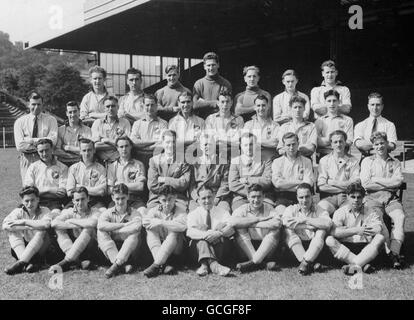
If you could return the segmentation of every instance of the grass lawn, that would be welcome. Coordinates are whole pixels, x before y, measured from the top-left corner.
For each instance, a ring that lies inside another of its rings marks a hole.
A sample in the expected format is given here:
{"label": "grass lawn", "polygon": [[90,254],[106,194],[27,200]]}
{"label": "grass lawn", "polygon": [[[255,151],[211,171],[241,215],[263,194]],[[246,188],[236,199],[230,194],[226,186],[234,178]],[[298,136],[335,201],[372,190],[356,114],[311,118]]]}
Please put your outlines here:
{"label": "grass lawn", "polygon": [[[340,270],[331,268],[307,277],[300,276],[297,272],[295,264],[285,264],[281,272],[259,271],[244,275],[237,274],[233,277],[226,278],[210,275],[201,279],[191,270],[182,271],[176,276],[163,276],[153,279],[146,279],[141,272],[131,275],[121,275],[109,280],[104,278],[104,267],[96,271],[70,271],[63,274],[63,289],[51,290],[48,286],[51,276],[46,269],[36,274],[24,274],[8,277],[1,269],[0,276],[0,299],[117,299],[169,299],[173,300],[198,299],[325,299],[414,299],[414,293],[414,217],[411,211],[414,207],[413,182],[408,181],[408,186],[404,198],[404,204],[409,216],[406,226],[407,235],[406,248],[406,259],[409,265],[404,271],[381,270],[371,275],[363,275],[363,289],[350,289],[348,285],[349,278],[342,274]],[[0,150],[0,221],[19,203],[18,191],[21,183],[18,162],[18,155],[16,150]],[[3,269],[15,260],[10,256],[9,244],[5,232],[0,232],[0,268]]]}

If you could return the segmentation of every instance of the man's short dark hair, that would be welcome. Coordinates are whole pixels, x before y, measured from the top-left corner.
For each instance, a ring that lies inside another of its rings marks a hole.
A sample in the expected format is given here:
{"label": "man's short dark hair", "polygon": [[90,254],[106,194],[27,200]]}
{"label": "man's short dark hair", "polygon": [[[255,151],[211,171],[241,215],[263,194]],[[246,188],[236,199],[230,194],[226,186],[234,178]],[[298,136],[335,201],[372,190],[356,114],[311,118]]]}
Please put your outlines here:
{"label": "man's short dark hair", "polygon": [[226,87],[222,87],[220,90],[218,97],[219,98],[220,96],[229,97],[232,99],[232,95],[231,91],[227,88]]}
{"label": "man's short dark hair", "polygon": [[193,97],[192,93],[191,93],[187,91],[184,91],[180,93],[177,100],[179,101],[180,97],[191,97],[189,98],[193,99]]}
{"label": "man's short dark hair", "polygon": [[371,143],[373,143],[377,140],[380,139],[384,140],[388,142],[388,138],[386,133],[384,132],[376,132],[372,133],[372,134],[370,138]]}
{"label": "man's short dark hair", "polygon": [[345,142],[347,141],[347,135],[344,131],[340,130],[336,130],[332,132],[329,135],[329,141],[331,141],[332,137],[335,135],[339,135],[343,137]]}
{"label": "man's short dark hair", "polygon": [[324,99],[326,99],[328,97],[333,95],[334,96],[339,100],[340,98],[340,94],[335,90],[332,89],[327,91],[324,94]]}
{"label": "man's short dark hair", "polygon": [[219,62],[219,56],[214,52],[210,52],[206,53],[203,57],[204,64],[207,60],[215,60],[218,64]]}
{"label": "man's short dark hair", "polygon": [[349,195],[353,194],[354,193],[359,193],[364,197],[366,193],[366,191],[361,184],[362,183],[356,182],[349,184],[347,188],[346,189],[346,194]]}
{"label": "man's short dark hair", "polygon": [[111,195],[118,194],[123,194],[128,195],[129,191],[128,187],[123,183],[122,183],[115,185],[112,189]]}
{"label": "man's short dark hair", "polygon": [[118,146],[118,142],[121,141],[126,141],[131,145],[129,146],[133,147],[133,142],[128,136],[124,135],[123,136],[117,137],[115,141],[115,146],[119,147]]}
{"label": "man's short dark hair", "polygon": [[28,97],[28,100],[32,99],[36,100],[40,100],[38,99],[42,100],[43,103],[43,98],[39,93],[35,92],[31,92]]}
{"label": "man's short dark hair", "polygon": [[72,101],[68,101],[66,104],[66,108],[69,107],[77,107],[78,111],[80,108],[79,103],[77,101],[71,100]]}
{"label": "man's short dark hair", "polygon": [[384,99],[382,95],[380,93],[376,92],[373,92],[369,94],[368,97],[368,103],[369,101],[369,100],[373,98],[377,98],[380,99],[382,104],[384,104]]}
{"label": "man's short dark hair", "polygon": [[106,79],[107,75],[107,73],[105,69],[103,67],[99,66],[94,66],[90,68],[88,72],[91,77],[92,73],[101,73],[104,79]]}
{"label": "man's short dark hair", "polygon": [[40,145],[49,144],[51,148],[53,148],[53,144],[52,140],[51,140],[47,138],[43,138],[39,139],[36,143],[36,148]]}
{"label": "man's short dark hair", "polygon": [[285,71],[282,75],[282,79],[283,81],[285,77],[288,76],[295,76],[298,80],[298,77],[296,71],[292,69],[289,69]]}
{"label": "man's short dark hair", "polygon": [[33,194],[38,198],[39,198],[40,193],[38,188],[35,186],[24,186],[19,193],[20,198],[22,198],[26,195],[30,195]]}
{"label": "man's short dark hair", "polygon": [[297,134],[292,132],[289,132],[285,133],[282,137],[282,142],[285,143],[285,140],[292,138],[295,138],[297,142],[299,142],[299,138]]}
{"label": "man's short dark hair", "polygon": [[202,191],[211,191],[214,195],[214,191],[209,185],[208,187],[205,183],[201,188],[197,189],[197,195],[199,196]]}
{"label": "man's short dark hair", "polygon": [[242,139],[245,138],[254,139],[252,140],[257,141],[257,136],[251,132],[250,132],[247,131],[243,132],[239,139],[239,144],[241,144]]}
{"label": "man's short dark hair", "polygon": [[256,100],[263,100],[267,102],[265,103],[269,103],[269,101],[268,97],[265,96],[267,95],[260,94],[254,99],[254,103],[256,103]]}
{"label": "man's short dark hair", "polygon": [[168,74],[171,70],[175,70],[177,73],[177,74],[181,73],[179,71],[179,67],[176,65],[167,65],[165,68],[165,74]]}
{"label": "man's short dark hair", "polygon": [[104,98],[103,103],[107,102],[105,101],[109,101],[116,102],[118,105],[118,99],[114,96],[108,96]]}
{"label": "man's short dark hair", "polygon": [[89,194],[89,193],[86,187],[82,186],[78,187],[77,187],[73,190],[72,194],[77,193],[85,193],[88,198]]}
{"label": "man's short dark hair", "polygon": [[178,193],[176,189],[169,185],[163,185],[160,189],[158,196],[164,196],[173,195],[177,195]]}
{"label": "man's short dark hair", "polygon": [[159,103],[158,102],[158,101],[155,95],[154,94],[146,93],[145,93],[143,97],[143,101],[144,100],[146,99],[155,101],[155,104]]}
{"label": "man's short dark hair", "polygon": [[141,77],[139,78],[142,78],[142,71],[138,69],[131,67],[133,68],[129,68],[126,72],[126,76],[128,76],[130,74],[137,74]]}
{"label": "man's short dark hair", "polygon": [[161,135],[161,140],[165,140],[164,139],[166,136],[170,136],[174,138],[173,139],[175,142],[177,138],[176,132],[173,130],[164,130]]}
{"label": "man's short dark hair", "polygon": [[81,137],[78,141],[80,146],[80,144],[92,144],[93,147],[95,147],[94,141],[91,140],[87,138],[82,137],[82,139]]}
{"label": "man's short dark hair", "polygon": [[335,68],[336,70],[336,65],[334,61],[332,60],[326,60],[328,61],[324,61],[321,65],[321,69],[323,72],[324,67]]}
{"label": "man's short dark hair", "polygon": [[293,95],[289,101],[289,106],[292,107],[294,103],[299,103],[303,105],[305,108],[306,104],[306,101],[307,103],[306,99],[300,96],[295,94],[296,95]]}
{"label": "man's short dark hair", "polygon": [[314,193],[314,190],[312,186],[310,184],[306,183],[302,183],[297,186],[296,192],[296,194],[299,189],[306,189],[310,191],[311,195],[315,194]]}
{"label": "man's short dark hair", "polygon": [[248,194],[252,192],[262,192],[263,194],[264,190],[263,187],[259,184],[254,183],[254,184],[248,186]]}

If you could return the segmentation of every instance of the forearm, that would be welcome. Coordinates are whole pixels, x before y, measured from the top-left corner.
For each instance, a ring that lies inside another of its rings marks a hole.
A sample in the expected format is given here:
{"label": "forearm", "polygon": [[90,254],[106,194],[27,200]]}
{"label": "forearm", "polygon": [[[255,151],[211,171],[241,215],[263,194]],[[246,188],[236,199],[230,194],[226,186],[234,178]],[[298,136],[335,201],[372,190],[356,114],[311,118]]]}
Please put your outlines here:
{"label": "forearm", "polygon": [[111,150],[115,147],[113,145],[102,142],[97,142],[96,141],[95,146],[96,151],[102,151]]}
{"label": "forearm", "polygon": [[346,114],[350,113],[351,109],[351,105],[349,104],[341,104],[341,106],[340,104],[338,108],[340,112],[340,113],[345,114]]}
{"label": "forearm", "polygon": [[92,218],[88,218],[90,219],[70,219],[70,223],[75,225],[76,227],[85,228],[96,228],[97,226],[97,220]]}
{"label": "forearm", "polygon": [[391,189],[397,188],[401,185],[402,181],[401,179],[397,178],[375,178],[375,183],[376,183],[383,186],[383,187]]}
{"label": "forearm", "polygon": [[280,191],[289,191],[293,188],[297,187],[300,184],[304,182],[300,180],[288,180],[290,181],[279,179],[274,184],[277,189],[280,189]]}
{"label": "forearm", "polygon": [[176,232],[185,232],[187,228],[186,225],[175,221],[163,221],[162,226],[169,230],[167,231]]}
{"label": "forearm", "polygon": [[106,185],[104,184],[93,187],[89,187],[87,188],[90,196],[103,196],[105,193],[106,189]]}
{"label": "forearm", "polygon": [[127,186],[130,192],[144,192],[145,180],[141,180],[143,181],[140,181],[132,183],[126,183]]}
{"label": "forearm", "polygon": [[332,227],[332,222],[329,220],[325,218],[308,218],[306,222],[306,224],[317,229],[321,229],[325,230],[330,229],[331,225]]}
{"label": "forearm", "polygon": [[321,191],[323,192],[335,194],[344,192],[344,190],[343,188],[339,188],[326,183],[325,184],[319,185],[320,192]]}
{"label": "forearm", "polygon": [[51,222],[48,220],[25,220],[25,226],[37,230],[45,230],[50,228]]}
{"label": "forearm", "polygon": [[272,220],[263,221],[256,223],[255,227],[257,228],[266,229],[277,229],[281,227],[281,221],[278,219],[270,219]]}
{"label": "forearm", "polygon": [[90,112],[87,117],[97,119],[105,118],[106,114],[105,113],[91,112]]}
{"label": "forearm", "polygon": [[347,228],[343,227],[337,228],[339,227],[335,228],[332,234],[334,237],[339,239],[344,238],[350,237],[358,234],[358,230],[356,227],[352,228]]}
{"label": "forearm", "polygon": [[238,229],[244,228],[255,227],[258,222],[259,224],[259,218],[255,217],[231,217],[230,223],[233,228]]}
{"label": "forearm", "polygon": [[330,146],[330,142],[329,139],[324,137],[318,136],[317,141],[318,146],[323,147],[328,147]]}
{"label": "forearm", "polygon": [[51,227],[56,230],[64,230],[77,228],[77,225],[71,223],[66,221],[62,221],[58,220],[59,221],[53,220],[55,221],[52,221]]}
{"label": "forearm", "polygon": [[135,223],[127,224],[126,226],[124,223],[124,226],[116,231],[119,234],[130,234],[134,233],[139,232],[142,226],[141,222],[137,222]]}
{"label": "forearm", "polygon": [[216,108],[217,101],[213,100],[214,101],[210,101],[199,98],[194,104],[194,109],[199,109],[212,108]]}
{"label": "forearm", "polygon": [[98,229],[99,231],[110,232],[116,231],[124,227],[124,224],[122,223],[113,223],[105,221],[103,222],[98,223]]}
{"label": "forearm", "polygon": [[202,231],[193,227],[191,227],[187,229],[187,236],[192,239],[195,240],[203,240],[208,234],[208,232],[204,231]]}

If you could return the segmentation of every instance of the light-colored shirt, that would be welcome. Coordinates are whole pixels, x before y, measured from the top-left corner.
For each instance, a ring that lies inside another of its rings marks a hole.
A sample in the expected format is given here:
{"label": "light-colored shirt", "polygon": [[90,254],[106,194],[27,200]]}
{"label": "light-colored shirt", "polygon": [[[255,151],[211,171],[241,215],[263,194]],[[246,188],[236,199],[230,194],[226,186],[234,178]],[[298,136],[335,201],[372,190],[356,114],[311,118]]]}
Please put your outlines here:
{"label": "light-colored shirt", "polygon": [[[326,219],[330,221],[329,213],[326,211],[321,211],[319,214],[313,205],[309,212],[304,212],[299,204],[295,204],[286,208],[284,212],[282,217],[283,223],[286,227],[294,227],[288,223],[289,218],[322,218]],[[315,229],[298,228],[293,230],[299,237],[303,241],[308,241],[312,240],[315,235]]]}
{"label": "light-colored shirt", "polygon": [[[350,205],[346,205],[336,210],[333,216],[332,220],[336,227],[344,227],[349,228],[365,226],[371,227],[375,227],[382,226],[382,222],[376,211],[371,209],[366,206],[362,207],[362,212],[353,212]],[[349,237],[340,239],[341,242],[345,242],[358,243],[362,242],[364,243],[372,241],[373,236],[361,235],[354,235]]]}
{"label": "light-colored shirt", "polygon": [[278,149],[283,148],[283,137],[285,133],[291,132],[297,134],[299,139],[299,146],[300,146],[312,143],[316,148],[317,144],[317,134],[315,124],[311,122],[306,122],[308,121],[303,122],[298,125],[292,122],[294,121],[290,121],[281,125],[278,131]]}
{"label": "light-colored shirt", "polygon": [[80,119],[83,120],[86,118],[88,118],[90,113],[100,113],[104,114],[105,112],[104,99],[109,96],[109,94],[106,90],[104,94],[97,94],[93,91],[91,91],[85,95],[82,100],[80,106]]}
{"label": "light-colored shirt", "polygon": [[[175,206],[171,212],[167,213],[163,212],[162,205],[158,205],[148,210],[148,211],[143,218],[155,219],[153,218],[159,219],[165,221],[173,221],[187,227],[187,215],[185,211],[181,211]],[[165,239],[169,233],[170,233],[168,229],[162,226],[157,227],[157,232],[160,236],[161,239]]]}
{"label": "light-colored shirt", "polygon": [[218,139],[226,141],[238,141],[240,134],[240,130],[243,128],[244,122],[242,117],[233,115],[230,115],[230,117],[226,118],[221,117],[219,112],[217,112],[208,116],[205,121],[205,130],[211,130],[211,133],[215,136],[216,140]]}
{"label": "light-colored shirt", "polygon": [[[324,93],[330,90],[334,90],[338,92],[340,97],[339,100],[340,105],[351,105],[351,96],[350,91],[348,87],[337,84],[333,87],[325,84],[324,80],[321,85],[322,86],[316,87],[314,87],[311,91],[311,108],[315,111],[315,105],[318,104],[325,104],[325,102]],[[319,115],[315,112],[315,118],[319,118]]]}
{"label": "light-colored shirt", "polygon": [[188,214],[187,219],[187,228],[190,229],[194,228],[200,230],[200,231],[215,230],[218,225],[222,223],[229,223],[230,219],[230,213],[223,209],[219,207],[214,207],[210,210],[211,222],[211,229],[208,229],[206,224],[207,218],[207,211],[203,207],[199,206]]}
{"label": "light-colored shirt", "polygon": [[[78,210],[74,207],[71,208],[63,209],[62,212],[53,220],[58,221],[65,222],[66,220],[73,219],[94,219],[98,220],[101,213],[98,209],[92,208],[91,208],[89,212],[85,213],[81,213],[77,211]],[[73,228],[72,231],[74,236],[77,238],[80,234],[82,232],[82,228]]]}
{"label": "light-colored shirt", "polygon": [[[16,147],[19,152],[27,152],[31,153],[36,152],[36,147],[27,140],[32,140],[33,129],[35,118],[35,116],[31,114],[27,114],[22,116],[15,121],[14,126],[14,136]],[[47,138],[51,140],[54,146],[55,146],[57,142],[58,132],[58,127],[57,120],[53,116],[41,113],[37,116],[38,126],[38,131],[37,138]]]}
{"label": "light-colored shirt", "polygon": [[[347,142],[352,144],[353,140],[353,120],[348,116],[344,115],[340,115],[334,116],[325,115],[318,118],[315,122],[316,129],[318,137],[329,138],[330,133],[336,130],[340,130],[344,131],[347,135]],[[333,148],[329,147],[320,148],[325,149],[329,152]]]}
{"label": "light-colored shirt", "polygon": [[161,135],[164,130],[168,129],[168,122],[158,117],[155,119],[151,119],[143,118],[138,120],[134,122],[131,132],[131,137],[130,135],[131,140],[135,143],[152,141],[157,142],[161,142]]}
{"label": "light-colored shirt", "polygon": [[134,115],[145,112],[144,111],[144,106],[143,108],[144,98],[144,94],[143,92],[137,95],[133,95],[132,92],[129,92],[123,96],[119,98],[119,104],[118,117],[124,117],[127,113],[134,116]]}
{"label": "light-colored shirt", "polygon": [[351,155],[345,155],[341,158],[336,158],[332,152],[320,159],[320,162],[318,168],[319,175],[318,176],[318,186],[328,184],[328,180],[332,179],[340,181],[348,181],[352,180],[359,179],[360,166],[359,165],[359,159]]}
{"label": "light-colored shirt", "polygon": [[63,149],[63,146],[67,145],[77,147],[79,146],[79,139],[82,138],[86,138],[90,139],[92,135],[92,133],[91,128],[83,124],[74,128],[68,125],[63,125],[58,128],[58,137],[57,144],[56,148]]}
{"label": "light-colored shirt", "polygon": [[[279,181],[299,180],[304,182],[302,183],[307,183],[313,186],[315,178],[314,177],[312,162],[309,158],[304,157],[300,155],[292,161],[285,155],[273,160],[272,166],[272,181],[275,186]],[[296,186],[286,190],[280,190],[285,191],[296,192]]]}
{"label": "light-colored shirt", "polygon": [[94,162],[87,167],[84,162],[80,160],[80,162],[73,164],[69,169],[67,182],[66,189],[68,192],[78,187],[83,186],[87,188],[91,187],[104,186],[106,187],[106,172],[105,167],[97,162]]}
{"label": "light-colored shirt", "polygon": [[142,218],[138,210],[131,208],[133,207],[128,207],[128,208],[125,213],[122,213],[122,214],[118,212],[115,206],[111,208],[110,208],[105,211],[99,216],[98,223],[98,227],[99,229],[99,224],[100,222],[121,223],[127,223],[133,221],[137,222],[142,223]]}
{"label": "light-colored shirt", "polygon": [[[266,203],[263,203],[263,206],[258,213],[254,213],[251,208],[250,204],[245,204],[241,206],[234,211],[232,215],[234,217],[246,218],[259,217],[268,217],[268,216],[280,218],[274,208],[270,205]],[[271,230],[269,229],[253,227],[244,228],[237,229],[237,233],[238,232],[242,234],[247,230],[249,235],[252,240],[262,240]]]}
{"label": "light-colored shirt", "polygon": [[169,122],[169,129],[175,131],[177,135],[177,140],[184,141],[188,141],[195,140],[201,135],[201,131],[205,129],[205,121],[201,118],[193,114],[187,120],[183,117],[181,111],[177,115],[172,118]]}
{"label": "light-colored shirt", "polygon": [[[355,127],[354,132],[354,143],[359,139],[364,139],[362,140],[370,141],[371,136],[375,118],[370,116],[363,121],[358,123]],[[388,142],[396,144],[397,142],[397,136],[395,124],[381,116],[377,117],[377,132],[385,132],[387,135]]]}
{"label": "light-colored shirt", "polygon": [[283,91],[283,92],[275,96],[273,100],[273,120],[281,116],[287,116],[292,117],[291,114],[291,110],[289,104],[290,99],[292,98],[294,94],[305,99],[306,100],[304,116],[305,119],[308,119],[310,112],[310,104],[309,97],[305,94],[299,91],[297,91],[293,94],[288,93],[287,91]]}
{"label": "light-colored shirt", "polygon": [[66,189],[68,170],[67,166],[55,159],[54,159],[51,165],[47,166],[43,161],[39,160],[31,164],[28,169],[24,181],[24,185],[31,186],[36,186],[40,192],[44,192],[44,188],[51,188],[49,187]]}

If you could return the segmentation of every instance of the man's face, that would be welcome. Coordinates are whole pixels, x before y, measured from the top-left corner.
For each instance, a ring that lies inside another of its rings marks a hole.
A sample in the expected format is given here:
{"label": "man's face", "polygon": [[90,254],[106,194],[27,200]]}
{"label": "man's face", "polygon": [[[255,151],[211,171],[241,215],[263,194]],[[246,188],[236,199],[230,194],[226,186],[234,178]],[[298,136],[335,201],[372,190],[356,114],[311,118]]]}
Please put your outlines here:
{"label": "man's face", "polygon": [[268,102],[267,104],[266,100],[256,99],[254,107],[254,109],[256,113],[259,117],[267,117],[268,109]]}
{"label": "man's face", "polygon": [[171,69],[167,74],[166,76],[168,84],[169,85],[171,86],[176,84],[177,83],[179,79],[179,75],[176,69]]}
{"label": "man's face", "polygon": [[100,91],[102,91],[104,87],[104,78],[101,72],[93,72],[91,75],[90,79],[93,89],[95,92]]}
{"label": "man's face", "polygon": [[31,114],[36,116],[40,114],[42,110],[42,99],[30,99],[29,102],[29,106],[30,112]]}
{"label": "man's face", "polygon": [[118,103],[115,101],[110,100],[106,100],[104,104],[106,113],[108,117],[113,118],[114,118],[117,116],[118,112]]}
{"label": "man's face", "polygon": [[217,104],[221,113],[224,114],[226,114],[231,111],[230,110],[232,105],[232,99],[230,96],[226,96],[220,95],[218,99],[218,103]]}
{"label": "man's face", "polygon": [[263,204],[263,201],[264,197],[263,192],[259,191],[251,191],[248,195],[248,200],[252,208],[257,209],[261,208]]}
{"label": "man's face", "polygon": [[78,123],[79,119],[79,111],[78,107],[74,106],[67,106],[67,109],[66,114],[68,119],[70,123]]}
{"label": "man's face", "polygon": [[178,104],[182,112],[186,114],[191,113],[193,106],[193,102],[190,96],[180,96],[178,102]]}
{"label": "man's face", "polygon": [[326,83],[330,84],[335,83],[337,74],[337,71],[335,67],[329,67],[325,66],[322,71],[322,75]]}
{"label": "man's face", "polygon": [[28,195],[24,195],[22,199],[22,203],[27,210],[31,213],[38,207],[40,199],[34,194],[30,194]]}
{"label": "man's face", "polygon": [[305,107],[302,103],[298,102],[294,102],[291,107],[292,117],[296,119],[303,119],[304,111],[305,111]]}
{"label": "man's face", "polygon": [[310,209],[312,205],[312,201],[313,201],[311,192],[307,189],[302,188],[298,189],[297,190],[297,198],[299,206],[303,209],[310,210]]}
{"label": "man's face", "polygon": [[286,90],[290,91],[294,91],[296,87],[296,85],[298,81],[296,77],[297,76],[292,75],[288,75],[286,76],[285,76],[282,82],[284,85]]}
{"label": "man's face", "polygon": [[334,152],[339,153],[340,153],[344,152],[346,144],[346,142],[343,136],[341,135],[333,135],[331,139],[331,147],[332,147]]}
{"label": "man's face", "polygon": [[124,140],[119,140],[117,144],[117,148],[118,152],[122,158],[130,158],[132,147],[128,141]]}
{"label": "man's face", "polygon": [[351,206],[354,211],[358,211],[361,209],[363,202],[363,195],[359,192],[355,192],[348,195],[348,200],[351,205]]}
{"label": "man's face", "polygon": [[116,193],[111,195],[111,197],[115,204],[116,209],[121,210],[126,210],[127,207],[128,195],[121,193]]}
{"label": "man's face", "polygon": [[137,92],[141,90],[142,79],[140,74],[128,74],[127,77],[127,83],[130,90],[130,91],[135,92]]}
{"label": "man's face", "polygon": [[243,137],[241,140],[241,153],[249,157],[253,157],[255,145],[255,139],[252,137]]}
{"label": "man's face", "polygon": [[376,153],[381,156],[385,156],[388,152],[388,141],[384,140],[385,139],[377,138],[373,143],[373,147]]}
{"label": "man's face", "polygon": [[298,151],[298,147],[299,145],[297,139],[294,137],[290,138],[288,138],[284,140],[284,144],[287,155],[288,155],[292,157],[296,156],[296,155]]}
{"label": "man's face", "polygon": [[211,210],[214,204],[214,195],[212,191],[208,190],[201,190],[199,194],[199,202],[202,207],[206,210]]}
{"label": "man's face", "polygon": [[158,198],[163,209],[163,212],[168,213],[170,213],[173,209],[174,208],[177,196],[178,195],[160,195]]}
{"label": "man's face", "polygon": [[155,117],[157,113],[157,105],[155,101],[156,100],[145,98],[144,101],[144,111],[146,112],[147,116],[151,117]]}
{"label": "man's face", "polygon": [[88,205],[89,199],[87,195],[83,192],[77,193],[76,191],[73,195],[73,202],[75,209],[76,207],[78,211],[82,212],[86,212],[88,209]]}
{"label": "man's face", "polygon": [[93,143],[81,143],[80,146],[80,154],[84,162],[89,162],[93,161],[94,153],[95,151]]}
{"label": "man's face", "polygon": [[173,137],[169,135],[165,135],[163,138],[162,144],[166,154],[171,156],[172,155],[174,154],[175,142]]}
{"label": "man's face", "polygon": [[382,99],[378,98],[370,98],[368,102],[368,108],[371,116],[376,118],[380,116],[384,107],[383,102],[382,104]]}
{"label": "man's face", "polygon": [[37,146],[37,151],[41,160],[44,162],[50,162],[52,159],[53,155],[53,151],[51,146],[47,143],[43,144],[41,144]]}
{"label": "man's face", "polygon": [[200,148],[204,155],[207,156],[213,156],[215,152],[215,144],[213,140],[203,135],[200,138]]}
{"label": "man's face", "polygon": [[339,101],[335,95],[329,95],[331,96],[327,96],[325,100],[325,103],[328,109],[328,113],[329,112],[333,114],[337,114],[339,105]]}
{"label": "man's face", "polygon": [[260,78],[256,70],[248,70],[245,76],[244,75],[244,80],[246,83],[248,87],[257,87],[258,83],[260,79]]}
{"label": "man's face", "polygon": [[209,76],[213,76],[217,74],[218,73],[219,65],[215,59],[209,59],[204,62],[204,70],[206,71],[206,75]]}

